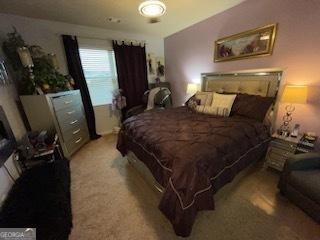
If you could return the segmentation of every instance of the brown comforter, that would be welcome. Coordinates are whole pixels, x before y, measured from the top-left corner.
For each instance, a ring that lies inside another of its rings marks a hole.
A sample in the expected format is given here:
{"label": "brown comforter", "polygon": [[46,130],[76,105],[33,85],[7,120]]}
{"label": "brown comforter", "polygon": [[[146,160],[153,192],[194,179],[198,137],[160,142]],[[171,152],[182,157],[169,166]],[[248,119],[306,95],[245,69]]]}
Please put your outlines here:
{"label": "brown comforter", "polygon": [[237,173],[253,161],[259,159],[264,155],[269,138],[268,129],[262,123],[247,118],[234,116],[226,118],[195,113],[184,107],[170,109],[160,112],[147,112],[130,118],[125,121],[119,134],[117,148],[124,156],[130,149],[148,167],[156,179],[165,189],[159,208],[171,222],[177,235],[186,237],[190,235],[197,211],[214,209],[213,194],[224,185],[232,180]]}

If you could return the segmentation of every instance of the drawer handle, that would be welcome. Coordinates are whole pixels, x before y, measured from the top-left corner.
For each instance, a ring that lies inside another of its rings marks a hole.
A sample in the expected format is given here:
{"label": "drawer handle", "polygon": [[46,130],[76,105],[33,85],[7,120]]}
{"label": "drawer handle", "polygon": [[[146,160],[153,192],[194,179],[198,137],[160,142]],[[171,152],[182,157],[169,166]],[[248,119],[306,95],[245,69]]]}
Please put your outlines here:
{"label": "drawer handle", "polygon": [[74,142],[77,143],[78,143],[82,141],[82,140],[81,136],[79,139]]}
{"label": "drawer handle", "polygon": [[74,135],[80,132],[80,128],[76,130],[73,132],[73,136]]}
{"label": "drawer handle", "polygon": [[75,112],[75,110],[67,112],[68,115],[74,114]]}
{"label": "drawer handle", "polygon": [[72,101],[72,100],[68,101],[63,102],[67,105],[73,102]]}
{"label": "drawer handle", "polygon": [[70,121],[70,125],[72,125],[78,122],[78,120],[75,120],[71,122]]}

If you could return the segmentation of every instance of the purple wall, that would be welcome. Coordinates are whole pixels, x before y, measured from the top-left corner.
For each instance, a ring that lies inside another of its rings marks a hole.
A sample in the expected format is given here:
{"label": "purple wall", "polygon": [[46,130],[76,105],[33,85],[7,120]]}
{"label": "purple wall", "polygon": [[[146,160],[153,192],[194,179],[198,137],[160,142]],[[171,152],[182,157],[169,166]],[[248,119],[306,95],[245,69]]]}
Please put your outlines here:
{"label": "purple wall", "polygon": [[[264,68],[282,68],[285,72],[283,83],[306,85],[310,86],[308,104],[297,104],[292,123],[301,123],[303,131],[314,131],[320,135],[320,62],[320,0],[248,0],[243,3],[170,36],[165,39],[166,79],[171,82],[173,93],[173,99],[176,106],[181,105],[185,100],[186,83],[200,81],[200,74],[204,72],[229,71]],[[214,40],[265,25],[278,22],[278,32],[272,56],[218,63],[213,63],[213,56]],[[278,124],[283,116],[284,105],[280,104],[278,119]]]}

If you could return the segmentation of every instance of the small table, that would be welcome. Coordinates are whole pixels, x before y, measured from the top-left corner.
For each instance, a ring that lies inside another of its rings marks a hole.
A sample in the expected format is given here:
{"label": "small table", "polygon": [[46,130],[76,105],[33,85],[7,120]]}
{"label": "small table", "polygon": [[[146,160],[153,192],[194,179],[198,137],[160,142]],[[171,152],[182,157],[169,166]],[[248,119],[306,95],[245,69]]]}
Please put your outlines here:
{"label": "small table", "polygon": [[265,167],[269,167],[275,169],[279,171],[282,171],[286,160],[295,154],[297,148],[297,144],[298,144],[302,137],[301,135],[295,138],[288,136],[290,137],[284,137],[280,135],[276,134],[272,134],[273,140],[269,143],[268,152],[267,150],[266,158]]}
{"label": "small table", "polygon": [[21,157],[21,153],[19,157],[18,157],[22,172],[28,169],[35,167],[33,166],[41,165],[54,162],[56,157],[55,154],[56,152],[62,158],[63,156],[61,150],[59,149],[59,145],[54,144],[54,145],[49,146],[44,150],[35,152],[32,157],[27,159],[22,156]]}

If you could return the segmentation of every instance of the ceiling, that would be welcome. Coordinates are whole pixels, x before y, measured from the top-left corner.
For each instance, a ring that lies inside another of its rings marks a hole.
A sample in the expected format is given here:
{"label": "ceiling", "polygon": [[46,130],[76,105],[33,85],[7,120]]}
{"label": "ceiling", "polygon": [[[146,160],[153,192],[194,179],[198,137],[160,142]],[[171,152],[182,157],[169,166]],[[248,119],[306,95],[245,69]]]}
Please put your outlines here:
{"label": "ceiling", "polygon": [[[158,36],[165,37],[181,30],[198,22],[238,4],[245,0],[163,0],[167,7],[167,13],[161,17],[161,22],[152,24],[148,23],[147,19],[139,14],[138,6],[143,0],[23,0],[0,0],[0,12],[30,17],[64,22],[76,24],[130,32],[135,33],[139,33]],[[108,17],[112,17],[121,19],[121,23],[116,23],[108,22]]]}

